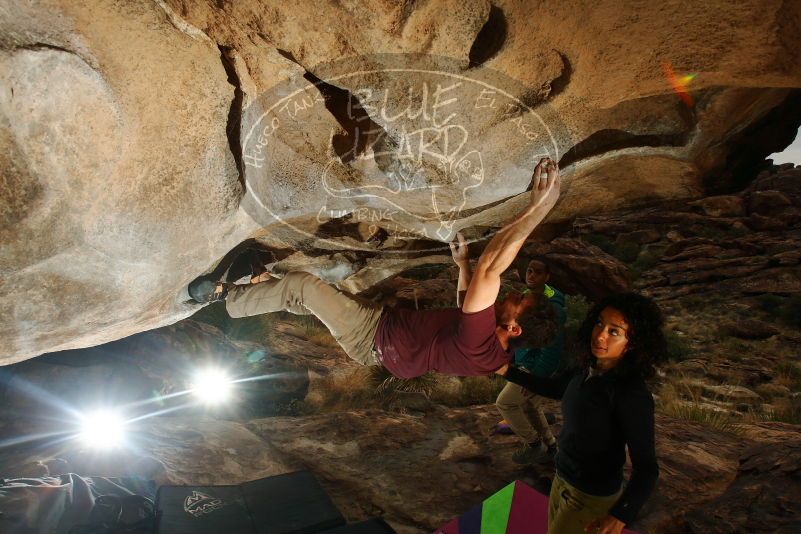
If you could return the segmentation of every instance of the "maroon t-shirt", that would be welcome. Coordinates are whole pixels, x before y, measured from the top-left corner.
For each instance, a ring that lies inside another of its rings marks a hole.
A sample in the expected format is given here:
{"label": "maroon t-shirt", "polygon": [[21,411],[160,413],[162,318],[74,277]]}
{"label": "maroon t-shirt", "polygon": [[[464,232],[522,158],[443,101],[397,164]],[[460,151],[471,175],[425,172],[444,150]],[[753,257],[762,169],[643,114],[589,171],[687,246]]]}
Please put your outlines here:
{"label": "maroon t-shirt", "polygon": [[430,310],[385,309],[379,322],[375,337],[375,345],[382,363],[394,376],[401,378],[413,378],[432,371],[447,375],[462,376],[488,375],[510,361],[512,355],[503,349],[495,333],[496,322],[494,304],[481,311],[474,313],[464,313],[458,308],[450,308]]}

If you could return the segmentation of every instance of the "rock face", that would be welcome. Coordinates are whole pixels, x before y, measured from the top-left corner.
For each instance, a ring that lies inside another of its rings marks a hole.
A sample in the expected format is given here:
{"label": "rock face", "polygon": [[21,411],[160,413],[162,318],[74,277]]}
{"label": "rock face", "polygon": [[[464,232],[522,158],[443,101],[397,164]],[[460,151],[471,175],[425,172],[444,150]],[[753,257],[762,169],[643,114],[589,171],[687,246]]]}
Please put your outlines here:
{"label": "rock face", "polygon": [[[749,295],[764,293],[801,293],[801,257],[798,253],[801,241],[801,168],[778,167],[762,172],[749,187],[737,195],[713,196],[688,205],[672,202],[616,216],[578,219],[574,225],[573,234],[600,241],[620,256],[630,255],[629,259],[638,270],[633,286],[661,300],[669,300],[688,295],[705,294]],[[770,337],[778,332],[770,325],[748,320],[721,327],[737,337],[758,339]],[[643,245],[636,236],[649,232],[659,235],[659,240]]]}
{"label": "rock face", "polygon": [[[173,322],[193,312],[182,290],[190,279],[211,269],[236,245],[251,237],[274,249],[303,252],[318,259],[305,266],[338,281],[353,275],[381,253],[384,261],[358,289],[378,283],[377,274],[392,272],[392,261],[446,252],[441,243],[461,228],[495,228],[521,205],[535,160],[547,154],[561,161],[566,183],[564,198],[550,219],[555,222],[660,198],[688,198],[708,187],[726,187],[770,153],[785,147],[800,121],[797,88],[801,87],[801,4],[786,1],[708,2],[687,9],[648,2],[634,9],[620,0],[560,2],[546,7],[535,2],[331,3],[300,8],[288,2],[256,1],[202,3],[177,0],[134,2],[52,0],[47,5],[13,0],[0,11],[0,142],[2,149],[0,192],[0,312],[3,316],[1,362],[7,364],[50,351],[93,345]],[[783,198],[766,195],[745,206],[755,227],[774,229]],[[688,86],[694,105],[688,108],[666,82],[663,61],[678,72],[698,74]]]}
{"label": "rock face", "polygon": [[177,31],[157,3],[99,3],[54,2],[48,7],[13,1],[0,13],[2,90],[0,101],[0,142],[3,147],[0,220],[0,270],[2,277],[4,364],[47,351],[97,344],[176,321],[194,311],[179,301],[176,290],[256,229],[236,211],[243,189],[224,129],[233,95],[214,42]]}
{"label": "rock face", "polygon": [[[801,458],[801,448],[798,442],[798,428],[791,425],[774,425],[756,427],[751,431],[770,435],[769,442],[747,446],[739,453],[737,469],[734,479],[724,492],[710,501],[707,510],[695,509],[688,512],[681,522],[693,532],[722,533],[763,529],[775,532],[791,532],[799,528],[798,510],[801,504],[797,493],[789,494],[785,490],[798,482],[798,463]],[[783,434],[782,430],[788,430],[788,434]],[[710,515],[709,510],[715,510]]]}

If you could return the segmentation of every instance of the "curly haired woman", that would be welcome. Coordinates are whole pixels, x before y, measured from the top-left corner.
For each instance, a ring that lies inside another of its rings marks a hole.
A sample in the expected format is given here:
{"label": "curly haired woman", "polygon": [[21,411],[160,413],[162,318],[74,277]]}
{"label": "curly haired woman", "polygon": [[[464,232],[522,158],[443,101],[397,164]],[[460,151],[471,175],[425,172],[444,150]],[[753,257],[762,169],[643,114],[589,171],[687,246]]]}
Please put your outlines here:
{"label": "curly haired woman", "polygon": [[[607,296],[590,310],[577,335],[582,345],[578,367],[553,378],[544,378],[520,371],[513,366],[503,366],[497,373],[541,395],[562,400],[563,426],[559,437],[555,477],[551,488],[548,515],[548,533],[553,534],[596,532],[602,534],[618,534],[634,519],[654,488],[659,473],[654,446],[654,401],[645,381],[655,373],[654,364],[666,358],[666,342],[662,332],[663,320],[660,311],[652,300],[634,293]],[[632,473],[627,485],[623,486],[623,471],[627,446],[632,463]]]}

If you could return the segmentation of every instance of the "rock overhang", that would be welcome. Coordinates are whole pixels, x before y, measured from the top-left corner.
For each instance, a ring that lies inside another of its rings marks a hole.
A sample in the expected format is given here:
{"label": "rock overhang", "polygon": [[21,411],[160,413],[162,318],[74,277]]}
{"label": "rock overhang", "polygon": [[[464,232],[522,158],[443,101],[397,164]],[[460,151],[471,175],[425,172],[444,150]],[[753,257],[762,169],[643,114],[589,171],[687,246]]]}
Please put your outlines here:
{"label": "rock overhang", "polygon": [[[754,2],[734,11],[712,2],[681,13],[666,13],[657,4],[634,13],[619,2],[568,2],[531,12],[532,5],[479,2],[386,6],[382,2],[298,9],[283,3],[240,2],[205,6],[166,1],[123,8],[100,0],[83,6],[58,1],[51,12],[16,3],[1,16],[4,81],[2,137],[5,146],[2,245],[5,364],[50,351],[97,344],[176,321],[192,313],[182,289],[194,277],[213,268],[225,254],[247,239],[325,259],[326,272],[348,279],[346,287],[364,287],[412,262],[439,261],[448,250],[441,244],[459,229],[498,227],[523,201],[533,163],[541,153],[562,159],[566,194],[549,220],[555,222],[657,199],[695,197],[734,164],[731,153],[754,152],[744,161],[759,160],[781,146],[745,147],[743,140],[770,131],[769,124],[748,132],[773,114],[792,115],[801,81],[797,41],[799,8],[788,2]],[[311,106],[300,103],[291,126],[271,139],[270,172],[253,173],[250,132],[270,103],[294,92],[311,97]],[[697,75],[687,87],[695,102],[690,108],[667,85],[660,63]],[[533,146],[523,125],[536,115],[552,129],[547,143]],[[464,85],[439,94],[440,116],[433,115],[434,93],[459,81]],[[352,276],[376,259],[383,262],[360,281]],[[464,129],[471,141],[459,152],[450,149]],[[254,196],[273,213],[267,218],[250,203]],[[409,108],[422,100],[427,86],[428,108]],[[801,122],[797,117],[781,127],[788,131]],[[369,196],[381,186],[386,194]],[[358,194],[341,198],[344,189]]]}

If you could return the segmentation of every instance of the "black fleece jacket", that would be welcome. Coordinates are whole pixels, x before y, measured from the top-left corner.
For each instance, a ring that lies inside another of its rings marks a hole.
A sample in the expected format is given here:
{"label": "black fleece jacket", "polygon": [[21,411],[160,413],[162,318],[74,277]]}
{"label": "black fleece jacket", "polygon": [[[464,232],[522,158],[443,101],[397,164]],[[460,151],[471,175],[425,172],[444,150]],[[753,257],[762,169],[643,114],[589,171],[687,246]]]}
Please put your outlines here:
{"label": "black fleece jacket", "polygon": [[632,462],[632,472],[628,485],[609,513],[627,525],[634,519],[654,488],[659,472],[656,459],[654,439],[654,399],[642,378],[623,378],[613,370],[600,375],[590,376],[584,370],[571,370],[551,378],[538,377],[510,366],[505,378],[543,396],[561,400],[563,425],[559,438],[559,449],[555,460],[556,470],[560,477],[578,489],[588,494],[602,496],[617,493],[623,481],[623,469],[626,459],[626,445]]}

